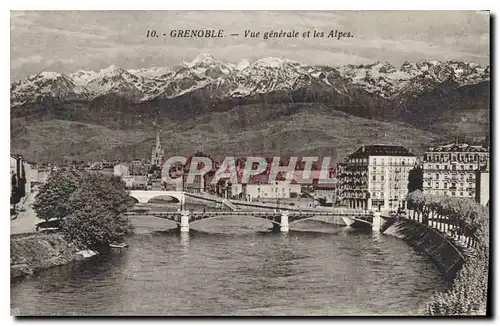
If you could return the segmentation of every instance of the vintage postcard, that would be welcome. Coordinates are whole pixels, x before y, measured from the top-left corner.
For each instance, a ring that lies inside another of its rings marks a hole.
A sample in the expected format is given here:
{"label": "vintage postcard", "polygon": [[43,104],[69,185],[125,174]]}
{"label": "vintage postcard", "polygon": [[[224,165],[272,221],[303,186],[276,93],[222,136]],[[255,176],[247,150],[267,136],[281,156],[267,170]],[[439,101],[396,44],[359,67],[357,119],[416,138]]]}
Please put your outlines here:
{"label": "vintage postcard", "polygon": [[11,167],[10,228],[11,315],[20,316],[490,316],[488,299],[490,236],[490,11],[11,11],[10,64]]}

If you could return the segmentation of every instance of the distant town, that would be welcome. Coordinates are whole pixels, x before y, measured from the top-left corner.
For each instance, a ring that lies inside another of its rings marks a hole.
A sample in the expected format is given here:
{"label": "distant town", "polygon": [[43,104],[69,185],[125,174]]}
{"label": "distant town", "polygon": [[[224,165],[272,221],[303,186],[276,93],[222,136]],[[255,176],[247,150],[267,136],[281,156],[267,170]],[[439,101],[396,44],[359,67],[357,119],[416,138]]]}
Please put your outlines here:
{"label": "distant town", "polygon": [[[26,161],[21,155],[11,154],[11,212],[15,213],[27,194],[39,185],[45,183],[51,171],[64,167],[117,176],[123,180],[129,190],[174,190],[215,195],[223,198],[279,204],[283,207],[289,206],[302,207],[343,207],[370,210],[396,211],[407,209],[407,193],[419,189],[425,194],[472,199],[484,206],[489,205],[489,149],[482,146],[456,142],[429,148],[422,157],[415,155],[403,146],[391,145],[363,145],[342,162],[337,162],[328,169],[329,183],[319,182],[321,177],[321,167],[312,163],[308,184],[298,183],[299,173],[289,180],[279,174],[275,182],[268,182],[269,170],[251,177],[245,183],[231,182],[230,178],[218,178],[216,183],[212,182],[220,162],[215,162],[214,168],[201,177],[196,175],[193,182],[186,182],[190,163],[173,165],[167,173],[180,181],[175,184],[167,183],[162,176],[162,169],[166,156],[158,134],[149,159],[137,159],[129,162],[119,161],[95,161],[69,164],[66,166],[49,164],[42,166]],[[244,159],[237,159],[236,165],[240,174]],[[304,169],[304,164],[297,163],[298,170]],[[206,156],[202,153],[196,153],[191,157]],[[285,158],[283,165],[288,164]]]}

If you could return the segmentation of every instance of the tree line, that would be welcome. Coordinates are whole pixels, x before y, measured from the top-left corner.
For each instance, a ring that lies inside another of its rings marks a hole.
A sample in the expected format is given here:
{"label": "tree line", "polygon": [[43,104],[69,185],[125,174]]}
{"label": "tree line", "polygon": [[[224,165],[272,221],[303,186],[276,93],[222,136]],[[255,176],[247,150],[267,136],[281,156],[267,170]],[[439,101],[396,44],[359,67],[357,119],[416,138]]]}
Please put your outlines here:
{"label": "tree line", "polygon": [[473,252],[459,271],[450,288],[444,292],[435,294],[427,305],[426,310],[426,315],[465,315],[486,314],[488,289],[490,238],[490,219],[489,208],[481,205],[468,198],[461,198],[429,195],[423,194],[419,189],[408,195],[409,206],[413,209],[413,218],[445,234],[452,233],[454,237],[465,236],[466,240],[466,246],[472,248]]}

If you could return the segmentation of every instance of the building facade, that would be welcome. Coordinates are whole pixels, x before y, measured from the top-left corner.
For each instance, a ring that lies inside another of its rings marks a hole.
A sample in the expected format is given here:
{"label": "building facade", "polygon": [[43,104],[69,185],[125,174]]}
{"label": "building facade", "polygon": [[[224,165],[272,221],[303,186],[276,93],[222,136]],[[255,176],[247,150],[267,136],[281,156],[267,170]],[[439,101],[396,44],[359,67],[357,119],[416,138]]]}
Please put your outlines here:
{"label": "building facade", "polygon": [[10,190],[11,194],[10,200],[11,204],[15,204],[19,202],[21,198],[31,191],[31,166],[24,160],[23,155],[11,154],[10,159],[10,168],[11,186]]}
{"label": "building facade", "polygon": [[387,145],[372,145],[360,147],[355,153],[349,155],[342,172],[345,176],[341,180],[342,191],[341,196],[345,204],[350,208],[365,209],[394,210],[406,208],[406,199],[408,192],[408,175],[410,171],[416,165],[416,157],[407,149],[401,146]]}
{"label": "building facade", "polygon": [[274,183],[252,184],[247,184],[242,186],[243,198],[249,201],[251,201],[262,198],[272,198],[276,199],[281,198],[291,198],[291,194],[301,194],[301,185],[284,181],[275,181]]}
{"label": "building facade", "polygon": [[313,195],[314,199],[320,202],[324,201],[325,206],[332,206],[335,204],[336,200],[337,189],[336,186],[330,185],[315,185],[313,189]]}
{"label": "building facade", "polygon": [[113,167],[113,175],[121,177],[127,176],[131,175],[129,173],[129,166],[123,163],[119,163]]}
{"label": "building facade", "polygon": [[487,148],[480,146],[474,146],[467,144],[460,144],[455,143],[431,148],[424,154],[423,175],[423,187],[424,193],[435,195],[458,197],[476,199],[476,187],[477,171],[483,169],[488,164],[489,158],[489,152]]}

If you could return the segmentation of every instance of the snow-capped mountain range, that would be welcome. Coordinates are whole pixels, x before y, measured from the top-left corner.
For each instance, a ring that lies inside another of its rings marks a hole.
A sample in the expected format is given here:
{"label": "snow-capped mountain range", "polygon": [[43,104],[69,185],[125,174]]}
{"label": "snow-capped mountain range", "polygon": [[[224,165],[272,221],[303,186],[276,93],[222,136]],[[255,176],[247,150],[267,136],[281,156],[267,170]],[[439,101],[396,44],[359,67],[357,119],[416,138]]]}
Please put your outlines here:
{"label": "snow-capped mountain range", "polygon": [[393,99],[402,94],[417,94],[437,85],[449,83],[459,86],[479,83],[490,79],[489,67],[482,67],[473,63],[454,61],[420,61],[416,63],[405,62],[399,69],[386,62],[378,62],[367,65],[349,65],[338,67],[308,65],[286,59],[274,58],[264,58],[251,62],[244,60],[237,64],[224,63],[207,54],[201,54],[194,60],[174,68],[159,67],[125,70],[113,65],[97,72],[81,70],[68,75],[55,72],[43,72],[30,76],[11,85],[11,106],[21,106],[25,104],[41,102],[44,98],[56,98],[63,101],[90,100],[111,94],[125,97],[134,102],[143,102],[162,99],[172,99],[202,89],[209,90],[210,97],[218,99],[242,98],[271,93],[277,91],[294,91],[304,87],[314,86],[324,89],[331,89],[340,94],[348,94],[346,87],[355,87],[382,98]]}

